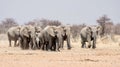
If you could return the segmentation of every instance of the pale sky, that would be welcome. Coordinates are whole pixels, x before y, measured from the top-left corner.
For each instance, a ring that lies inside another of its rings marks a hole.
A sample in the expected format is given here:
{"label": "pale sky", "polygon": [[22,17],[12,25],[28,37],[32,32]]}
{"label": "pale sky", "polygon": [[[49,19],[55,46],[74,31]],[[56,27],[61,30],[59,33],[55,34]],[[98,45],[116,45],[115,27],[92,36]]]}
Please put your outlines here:
{"label": "pale sky", "polygon": [[110,17],[114,23],[120,23],[120,0],[0,0],[0,21],[5,19],[6,18],[13,18],[20,24],[24,24],[26,22],[30,21],[34,19],[41,18],[43,18],[51,20],[58,20],[62,22],[64,23],[62,24],[80,24],[84,23],[89,24],[96,24],[96,20],[100,17],[105,14],[108,15],[109,19]]}

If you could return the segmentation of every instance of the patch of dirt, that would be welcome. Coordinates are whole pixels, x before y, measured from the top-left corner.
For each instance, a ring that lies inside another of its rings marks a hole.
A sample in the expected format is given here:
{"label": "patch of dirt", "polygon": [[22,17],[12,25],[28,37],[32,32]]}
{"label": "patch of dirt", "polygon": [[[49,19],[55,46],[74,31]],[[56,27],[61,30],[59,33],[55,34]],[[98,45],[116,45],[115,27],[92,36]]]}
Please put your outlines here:
{"label": "patch of dirt", "polygon": [[76,42],[72,42],[72,47],[74,47],[70,50],[67,50],[66,45],[65,43],[64,49],[63,49],[59,52],[50,51],[34,50],[22,50],[18,47],[13,47],[13,44],[12,47],[9,47],[8,42],[8,40],[1,39],[0,42],[0,67],[120,67],[120,45],[119,47],[118,43],[112,43],[114,42],[110,43],[108,40],[108,43],[97,42],[97,48],[95,49],[89,48],[91,49],[85,48],[81,48],[81,44],[80,41]]}

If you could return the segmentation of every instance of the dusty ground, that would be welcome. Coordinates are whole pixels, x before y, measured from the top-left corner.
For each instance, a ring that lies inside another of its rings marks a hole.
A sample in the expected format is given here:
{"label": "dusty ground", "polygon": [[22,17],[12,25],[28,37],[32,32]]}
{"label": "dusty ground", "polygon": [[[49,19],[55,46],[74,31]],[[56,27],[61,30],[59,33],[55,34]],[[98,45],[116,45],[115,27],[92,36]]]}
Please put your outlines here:
{"label": "dusty ground", "polygon": [[[80,48],[80,42],[72,42],[72,48],[73,46],[72,50],[67,50],[65,45],[65,49],[60,52],[54,52],[48,51],[50,52],[39,50],[22,50],[18,47],[8,47],[8,42],[5,37],[5,39],[1,39],[0,40],[0,67],[120,67],[120,47],[118,43],[116,42],[107,41],[106,43],[97,42],[97,48],[93,50],[94,49],[84,49]],[[2,37],[0,36],[2,38],[4,37]]]}

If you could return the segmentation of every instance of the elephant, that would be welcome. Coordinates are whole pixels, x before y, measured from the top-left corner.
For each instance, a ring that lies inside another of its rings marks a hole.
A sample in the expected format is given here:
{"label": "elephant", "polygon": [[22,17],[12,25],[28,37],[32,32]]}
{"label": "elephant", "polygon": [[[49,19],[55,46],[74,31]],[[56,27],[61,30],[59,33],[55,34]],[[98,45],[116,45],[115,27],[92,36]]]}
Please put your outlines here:
{"label": "elephant", "polygon": [[35,27],[36,32],[35,35],[36,35],[35,40],[36,45],[37,49],[40,49],[41,45],[42,44],[39,44],[44,42],[40,39],[44,39],[41,37],[41,33],[42,29],[41,27]]}
{"label": "elephant", "polygon": [[70,38],[70,26],[68,25],[64,26],[57,26],[62,29],[60,30],[61,32],[62,39],[61,42],[62,40],[61,47],[62,49],[64,45],[64,41],[67,41],[67,47],[69,50],[73,47],[71,47]]}
{"label": "elephant", "polygon": [[101,26],[93,26],[89,27],[91,26],[87,26],[83,28],[82,28],[80,32],[81,42],[82,45],[81,48],[85,48],[86,47],[85,42],[88,42],[89,43],[88,48],[91,48],[91,41],[93,41],[92,48],[95,49],[96,47],[96,41],[98,34],[98,33],[101,29]]}
{"label": "elephant", "polygon": [[43,37],[41,33],[40,31],[40,33],[36,33],[36,40],[37,48],[40,49],[41,47],[42,45],[43,47],[44,42]]}
{"label": "elephant", "polygon": [[21,27],[19,26],[14,26],[16,27],[12,27],[8,29],[7,34],[9,42],[9,46],[11,47],[11,41],[14,41],[14,47],[19,46],[16,44],[19,38],[20,31]]}
{"label": "elephant", "polygon": [[50,50],[59,51],[59,47],[57,39],[57,35],[56,26],[46,26],[41,32],[39,35],[40,43],[41,43],[41,47],[44,51],[45,48],[47,51]]}
{"label": "elephant", "polygon": [[23,49],[29,49],[30,46],[31,48],[32,49],[36,49],[37,48],[36,39],[37,35],[36,37],[36,32],[39,32],[39,28],[38,27],[34,27],[30,25],[25,25],[27,26],[23,26],[20,31],[20,37],[19,41],[21,46],[19,46]]}
{"label": "elephant", "polygon": [[31,31],[30,31],[28,26],[22,26],[20,31],[20,35],[19,42],[21,49],[28,49],[29,48],[30,36]]}

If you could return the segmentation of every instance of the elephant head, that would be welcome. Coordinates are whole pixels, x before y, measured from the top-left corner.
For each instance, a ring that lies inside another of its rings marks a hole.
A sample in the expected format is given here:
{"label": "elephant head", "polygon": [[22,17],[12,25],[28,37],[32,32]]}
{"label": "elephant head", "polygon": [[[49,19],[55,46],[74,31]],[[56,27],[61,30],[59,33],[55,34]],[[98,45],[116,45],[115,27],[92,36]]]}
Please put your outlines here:
{"label": "elephant head", "polygon": [[92,27],[91,28],[91,32],[92,38],[96,38],[98,36],[100,29],[101,31],[101,26],[94,26]]}
{"label": "elephant head", "polygon": [[42,30],[42,28],[40,27],[35,26],[35,31],[36,33],[40,33]]}
{"label": "elephant head", "polygon": [[29,37],[31,32],[28,26],[23,26],[20,32],[20,34],[26,37]]}
{"label": "elephant head", "polygon": [[47,26],[46,28],[46,32],[51,36],[53,37],[57,36],[57,33],[56,26]]}

